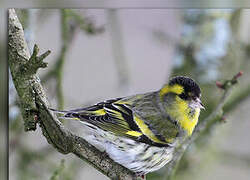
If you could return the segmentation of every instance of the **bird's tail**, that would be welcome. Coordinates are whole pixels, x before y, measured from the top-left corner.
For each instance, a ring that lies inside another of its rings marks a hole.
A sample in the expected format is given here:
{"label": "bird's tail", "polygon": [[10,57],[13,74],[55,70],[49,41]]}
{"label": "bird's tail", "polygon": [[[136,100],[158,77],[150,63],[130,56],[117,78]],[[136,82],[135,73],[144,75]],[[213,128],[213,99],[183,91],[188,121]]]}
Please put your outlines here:
{"label": "bird's tail", "polygon": [[51,108],[48,109],[54,112],[58,115],[58,118],[65,119],[73,119],[77,120],[79,119],[78,116],[80,116],[76,113],[71,111],[59,110],[58,110]]}

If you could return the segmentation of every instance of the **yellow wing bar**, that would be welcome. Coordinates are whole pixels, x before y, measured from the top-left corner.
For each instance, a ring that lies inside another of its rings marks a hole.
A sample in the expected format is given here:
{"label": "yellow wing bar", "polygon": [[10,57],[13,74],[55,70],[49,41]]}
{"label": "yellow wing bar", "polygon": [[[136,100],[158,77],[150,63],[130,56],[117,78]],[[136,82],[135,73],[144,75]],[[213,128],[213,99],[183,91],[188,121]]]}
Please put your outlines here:
{"label": "yellow wing bar", "polygon": [[156,143],[164,144],[168,144],[167,143],[162,141],[158,139],[155,135],[144,122],[144,121],[139,118],[135,115],[134,114],[134,119],[139,128],[143,134],[149,138],[151,140]]}

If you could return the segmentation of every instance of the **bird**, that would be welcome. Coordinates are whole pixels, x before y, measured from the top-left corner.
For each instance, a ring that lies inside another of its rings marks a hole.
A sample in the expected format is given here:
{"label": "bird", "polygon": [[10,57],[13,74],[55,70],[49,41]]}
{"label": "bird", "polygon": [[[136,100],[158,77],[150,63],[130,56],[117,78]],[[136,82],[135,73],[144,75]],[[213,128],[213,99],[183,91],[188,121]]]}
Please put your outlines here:
{"label": "bird", "polygon": [[198,84],[191,78],[184,76],[177,76],[170,79],[168,83],[163,86],[160,90],[146,93],[133,95],[126,97],[116,98],[104,101],[91,106],[87,107],[64,111],[52,109],[50,109],[58,114],[60,118],[76,120],[80,122],[79,126],[84,132],[83,138],[101,151],[107,153],[110,158],[138,175],[143,176],[151,172],[158,170],[171,161],[173,157],[175,149],[181,141],[192,135],[193,131],[198,121],[200,110],[205,108],[201,101],[201,90]]}

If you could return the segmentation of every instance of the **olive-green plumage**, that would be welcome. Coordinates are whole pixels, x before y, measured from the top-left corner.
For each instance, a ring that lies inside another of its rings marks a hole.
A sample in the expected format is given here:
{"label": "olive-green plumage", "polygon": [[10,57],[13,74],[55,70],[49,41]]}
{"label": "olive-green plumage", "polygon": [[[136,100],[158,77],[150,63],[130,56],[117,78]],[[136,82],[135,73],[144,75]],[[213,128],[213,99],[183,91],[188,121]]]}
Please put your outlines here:
{"label": "olive-green plumage", "polygon": [[179,76],[172,78],[168,84],[164,86],[158,91],[105,101],[89,107],[67,111],[56,111],[56,112],[65,114],[61,117],[80,120],[83,124],[83,128],[86,133],[84,138],[92,144],[96,146],[100,149],[106,151],[112,159],[133,171],[139,174],[144,174],[159,169],[171,160],[173,152],[179,141],[191,135],[198,121],[200,110],[203,107],[200,100],[201,93],[198,85],[191,79],[187,77]]}

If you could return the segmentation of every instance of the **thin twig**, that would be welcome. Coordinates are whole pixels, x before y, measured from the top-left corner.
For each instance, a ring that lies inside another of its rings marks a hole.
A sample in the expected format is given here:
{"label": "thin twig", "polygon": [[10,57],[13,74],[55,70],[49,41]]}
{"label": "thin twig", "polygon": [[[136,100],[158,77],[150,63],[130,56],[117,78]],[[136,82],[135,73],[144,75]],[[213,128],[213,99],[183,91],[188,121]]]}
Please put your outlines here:
{"label": "thin twig", "polygon": [[191,137],[187,139],[177,148],[176,148],[175,152],[173,156],[173,160],[167,165],[167,172],[165,175],[165,179],[171,179],[173,178],[178,167],[180,161],[185,151],[189,145],[199,138],[201,134],[202,134],[209,129],[213,128],[217,121],[221,121],[223,116],[223,108],[232,92],[233,88],[233,87],[237,82],[238,78],[242,75],[242,72],[238,72],[231,80],[228,80],[223,83],[216,83],[217,87],[223,89],[224,91],[223,95],[220,100],[214,111],[206,118],[199,124],[198,124]]}
{"label": "thin twig", "polygon": [[69,27],[69,19],[68,15],[67,10],[63,9],[60,13],[61,13],[61,34],[62,44],[59,55],[53,68],[42,78],[42,82],[46,82],[47,81],[52,77],[54,77],[56,80],[56,85],[57,99],[58,109],[63,109],[64,103],[63,88],[62,84],[63,80],[63,69],[65,62],[65,57],[69,49],[69,47],[72,41],[73,37],[75,33],[75,26]]}
{"label": "thin twig", "polygon": [[56,92],[57,99],[58,109],[63,109],[64,105],[64,101],[63,88],[62,84],[63,82],[63,68],[65,63],[65,59],[66,55],[68,52],[72,43],[73,37],[75,36],[77,27],[78,28],[80,28],[89,34],[94,34],[103,32],[103,28],[101,27],[96,27],[90,22],[86,19],[84,19],[73,10],[66,9],[62,9],[60,12],[61,16],[61,34],[62,44],[59,55],[53,68],[50,69],[42,79],[43,83],[48,81],[52,77],[56,79]]}

